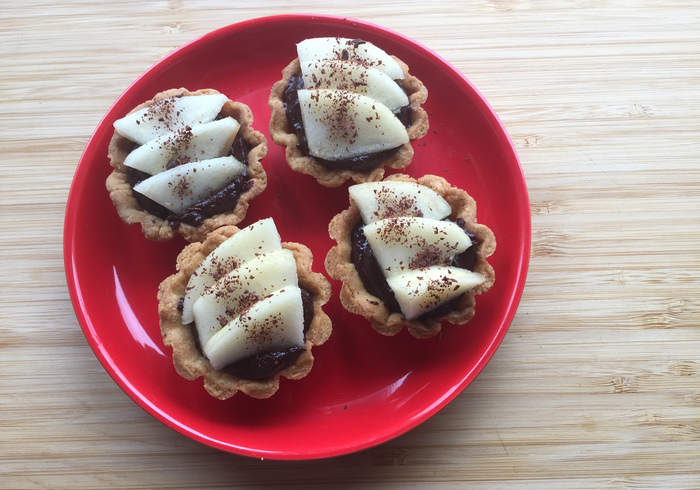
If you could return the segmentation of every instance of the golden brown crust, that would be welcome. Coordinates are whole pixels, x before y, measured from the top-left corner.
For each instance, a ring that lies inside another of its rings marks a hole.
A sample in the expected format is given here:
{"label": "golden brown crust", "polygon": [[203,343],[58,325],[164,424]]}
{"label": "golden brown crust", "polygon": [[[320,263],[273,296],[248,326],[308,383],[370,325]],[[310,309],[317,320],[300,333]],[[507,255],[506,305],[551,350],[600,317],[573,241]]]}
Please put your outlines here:
{"label": "golden brown crust", "polygon": [[240,391],[254,398],[268,398],[278,390],[280,377],[291,379],[301,379],[309,373],[313,365],[312,347],[323,344],[331,335],[332,327],[331,320],[321,308],[330,299],[331,289],[329,282],[323,275],[312,271],[313,254],[305,245],[289,242],[282,243],[283,247],[292,251],[296,261],[300,287],[310,292],[313,300],[314,316],[305,338],[305,350],[293,364],[286,367],[274,375],[260,380],[247,380],[222,371],[214,370],[207,359],[197,347],[194,333],[191,325],[182,325],[182,313],[178,309],[178,303],[185,294],[186,287],[191,275],[210,253],[228,238],[241,230],[234,226],[225,226],[209,234],[202,243],[192,243],[185,247],[177,259],[176,268],[177,272],[164,280],[160,285],[158,294],[160,325],[164,344],[173,348],[173,363],[178,373],[189,381],[203,376],[205,389],[213,396],[222,400],[229,398]]}
{"label": "golden brown crust", "polygon": [[327,254],[325,262],[326,270],[332,278],[342,281],[340,296],[341,303],[349,311],[367,318],[375,330],[387,336],[396,335],[405,325],[413,337],[422,338],[432,337],[440,333],[442,319],[456,325],[467,323],[475,314],[475,295],[488,291],[495,281],[494,269],[485,259],[495,252],[496,244],[495,237],[489,228],[476,222],[476,203],[465,191],[452,186],[442,177],[427,175],[416,180],[406,174],[395,174],[384,180],[415,182],[431,188],[443,197],[450,205],[452,210],[451,219],[463,219],[467,230],[475,235],[481,243],[477,256],[475,271],[487,278],[482,284],[462,296],[455,309],[443,316],[420,318],[408,321],[401,313],[391,312],[379,298],[367,292],[351,259],[351,232],[361,219],[359,210],[355,202],[350,197],[350,207],[334,217],[329,226],[330,237],[338,243]]}
{"label": "golden brown crust", "polygon": [[[409,165],[413,157],[414,151],[410,142],[403,145],[375,168],[366,171],[340,170],[331,170],[318,163],[314,158],[304,155],[298,147],[298,139],[287,119],[284,106],[284,92],[293,74],[299,74],[301,70],[298,57],[290,63],[282,72],[283,78],[273,85],[268,104],[272,112],[269,127],[270,136],[275,143],[286,148],[285,154],[288,164],[294,171],[313,176],[322,185],[328,187],[338,187],[350,178],[357,183],[381,180],[386,168],[401,169]],[[408,135],[411,142],[426,135],[429,127],[428,114],[421,106],[427,101],[428,92],[423,83],[414,76],[409,74],[409,67],[399,59],[394,57],[403,70],[405,78],[400,81],[409,98],[409,105],[411,109],[411,123],[408,129]]]}
{"label": "golden brown crust", "polygon": [[[250,200],[260,194],[267,186],[267,176],[261,162],[267,153],[267,141],[262,133],[252,128],[253,115],[248,106],[242,103],[229,100],[224,104],[220,114],[233,117],[239,122],[242,136],[252,147],[248,155],[247,170],[250,179],[245,191],[240,196],[234,209],[228,212],[217,214],[204,220],[201,226],[196,227],[183,223],[174,230],[168,222],[143,210],[134,197],[127,175],[127,167],[122,163],[134,146],[132,142],[115,132],[109,146],[110,163],[113,169],[106,182],[107,189],[121,219],[128,225],[141,224],[144,235],[149,239],[155,241],[167,241],[179,234],[190,242],[203,240],[209,232],[226,225],[236,225],[244,219],[247,212]],[[130,113],[136,112],[161,100],[174,96],[216,94],[220,92],[212,89],[203,89],[194,92],[181,88],[168,90],[157,94],[153,99],[134,108]]]}

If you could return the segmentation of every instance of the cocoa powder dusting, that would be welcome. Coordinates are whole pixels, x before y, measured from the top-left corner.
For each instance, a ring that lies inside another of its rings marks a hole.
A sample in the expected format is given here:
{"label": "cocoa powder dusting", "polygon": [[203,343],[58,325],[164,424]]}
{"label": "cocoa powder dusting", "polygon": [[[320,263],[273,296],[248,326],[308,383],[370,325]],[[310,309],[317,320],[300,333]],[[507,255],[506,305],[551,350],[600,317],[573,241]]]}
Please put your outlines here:
{"label": "cocoa powder dusting", "polygon": [[[450,289],[459,290],[459,282],[453,278],[445,276],[438,279],[429,280],[426,285],[427,290],[429,294],[422,303],[423,309],[432,309],[439,305],[442,301],[441,291],[450,290]],[[413,295],[417,295],[417,291],[413,291]],[[424,279],[423,277],[419,277],[420,281]]]}
{"label": "cocoa powder dusting", "polygon": [[268,346],[273,342],[278,325],[281,322],[282,316],[281,312],[275,315],[264,319],[263,321],[250,323],[244,327],[249,335],[248,339],[256,346]]}
{"label": "cocoa powder dusting", "polygon": [[[188,179],[184,176],[183,176],[174,183],[174,189],[178,198],[182,200],[187,196],[192,194],[192,190],[190,188],[190,183]],[[168,185],[173,185],[173,183],[169,183]]]}
{"label": "cocoa powder dusting", "polygon": [[[311,77],[311,84],[306,88],[313,89],[326,89],[343,90],[353,92],[360,92],[360,87],[366,87],[369,83],[365,80],[367,73],[363,71],[353,76],[353,68],[357,64],[348,62],[344,60],[323,60],[323,63],[330,69],[322,68],[320,71],[321,77],[314,73]],[[315,68],[319,68],[320,62],[316,62]]]}
{"label": "cocoa powder dusting", "polygon": [[384,64],[381,60],[370,61],[366,58],[361,57],[358,53],[359,50],[367,48],[360,47],[367,42],[361,39],[341,40],[340,38],[336,38],[336,44],[332,51],[332,57],[339,60],[348,61],[355,64],[360,64],[366,66],[380,66]]}
{"label": "cocoa powder dusting", "polygon": [[[419,209],[417,201],[413,196],[397,195],[384,187],[374,191],[378,206],[378,210],[373,213],[379,219],[412,216],[419,217],[423,217],[423,212]],[[379,212],[381,209],[382,213]]]}
{"label": "cocoa powder dusting", "polygon": [[[171,131],[173,127],[175,127],[177,115],[174,109],[174,97],[170,97],[157,102],[149,106],[145,112],[141,117],[141,121],[145,122],[150,121],[157,121],[162,124],[157,125],[156,129],[160,130]],[[140,120],[136,122],[140,125]]]}
{"label": "cocoa powder dusting", "polygon": [[417,269],[429,267],[435,265],[445,265],[449,261],[444,260],[441,252],[439,248],[433,245],[429,245],[413,258],[409,264],[409,269]]}
{"label": "cocoa powder dusting", "polygon": [[166,138],[161,147],[163,149],[171,152],[177,155],[179,155],[189,150],[191,141],[194,135],[190,126],[185,126],[185,127],[173,132],[172,136]]}

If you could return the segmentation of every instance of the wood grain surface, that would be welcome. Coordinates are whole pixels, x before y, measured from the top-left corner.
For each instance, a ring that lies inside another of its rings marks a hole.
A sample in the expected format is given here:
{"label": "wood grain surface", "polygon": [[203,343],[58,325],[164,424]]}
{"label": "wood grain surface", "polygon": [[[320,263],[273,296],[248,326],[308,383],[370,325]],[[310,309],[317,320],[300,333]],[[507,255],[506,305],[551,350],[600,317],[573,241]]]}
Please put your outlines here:
{"label": "wood grain surface", "polygon": [[[628,0],[360,1],[352,2],[304,1],[33,1],[0,3],[0,257],[3,275],[0,290],[0,488],[127,488],[302,487],[445,488],[700,488],[700,30],[700,3],[693,1]],[[298,463],[254,460],[209,449],[165,427],[132,402],[107,375],[87,344],[72,310],[63,269],[62,234],[66,199],[80,154],[104,113],[134,79],[170,51],[211,30],[246,19],[273,14],[312,12],[357,17],[403,33],[440,54],[467,76],[494,107],[514,141],[525,172],[532,204],[532,256],[527,284],[518,312],[500,349],[476,381],[440,413],[407,434],[368,451],[333,459]]]}

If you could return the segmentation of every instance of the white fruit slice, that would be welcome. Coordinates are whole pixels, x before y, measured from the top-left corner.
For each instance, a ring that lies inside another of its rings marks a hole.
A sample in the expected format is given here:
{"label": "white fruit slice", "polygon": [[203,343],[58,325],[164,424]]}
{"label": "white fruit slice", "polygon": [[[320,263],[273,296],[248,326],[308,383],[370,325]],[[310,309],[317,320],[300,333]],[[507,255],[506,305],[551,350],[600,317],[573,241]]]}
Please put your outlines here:
{"label": "white fruit slice", "polygon": [[346,91],[326,90],[313,90],[301,89],[298,93],[306,136],[308,141],[309,153],[313,156],[329,160],[339,160],[373,153],[397,147],[409,142],[409,138],[405,127],[395,115],[385,106],[366,96]]}
{"label": "white fruit slice", "polygon": [[389,277],[405,272],[410,269],[429,267],[435,265],[443,265],[455,256],[468,248],[472,244],[469,236],[455,223],[424,218],[414,217],[401,217],[379,220],[364,226],[363,231],[385,276]]}
{"label": "white fruit slice", "polygon": [[302,64],[309,61],[324,59],[346,59],[352,62],[371,66],[385,73],[394,80],[404,78],[403,70],[393,58],[383,50],[368,42],[360,41],[359,43],[354,40],[347,38],[326,37],[328,38],[315,38],[307,39],[297,44],[297,51],[299,59]]}
{"label": "white fruit slice", "polygon": [[286,249],[279,249],[259,256],[244,263],[224,276],[204,292],[201,297],[194,302],[193,313],[201,345],[205,345],[212,336],[243,311],[272,293],[287,286],[298,286],[296,263],[293,253]]}
{"label": "white fruit slice", "polygon": [[368,224],[381,219],[393,217],[414,216],[442,220],[451,214],[451,207],[445,199],[432,189],[426,186],[411,182],[393,181],[370,182],[349,186],[349,193],[358,207],[364,223]]}
{"label": "white fruit slice", "polygon": [[223,188],[237,176],[245,170],[245,166],[233,156],[212,159],[188,163],[160,173],[146,179],[134,186],[134,190],[160,204],[172,212],[177,213],[210,196]]}
{"label": "white fruit slice", "polygon": [[302,77],[304,82],[304,87],[308,89],[334,89],[345,90],[369,96],[389,108],[392,112],[396,113],[403,107],[409,104],[408,97],[402,88],[386,74],[374,68],[342,60],[315,60],[301,64]]}
{"label": "white fruit slice", "polygon": [[394,293],[396,299],[404,315],[408,320],[412,320],[471,289],[486,280],[483,276],[465,269],[454,267],[435,266],[429,268],[413,270],[387,278],[387,282]]}
{"label": "white fruit slice", "polygon": [[188,324],[194,321],[192,307],[195,301],[210,287],[219,279],[229,272],[242,264],[259,256],[281,248],[281,240],[275,224],[272,218],[265,218],[242,229],[222,243],[208,255],[193,273],[188,281],[183,302],[182,320],[183,324]]}
{"label": "white fruit slice", "polygon": [[169,133],[168,133],[137,148],[128,154],[124,161],[125,165],[142,171],[152,175],[165,171],[169,160],[176,158],[183,158],[187,161],[200,161],[220,157],[229,153],[232,144],[239,129],[240,125],[234,118],[229,117]]}
{"label": "white fruit slice", "polygon": [[207,94],[209,95],[174,97],[162,100],[148,107],[128,115],[114,122],[114,128],[122,136],[141,145],[167,133],[177,131],[188,126],[192,127],[197,124],[212,122],[219,112],[228,98],[222,94]]}
{"label": "white fruit slice", "polygon": [[283,350],[304,345],[303,322],[303,308],[300,288],[292,286],[279,290],[267,298],[255,304],[250,310],[231,321],[204,344],[203,351],[214,369],[220,369],[228,365],[256,354],[272,350]]}

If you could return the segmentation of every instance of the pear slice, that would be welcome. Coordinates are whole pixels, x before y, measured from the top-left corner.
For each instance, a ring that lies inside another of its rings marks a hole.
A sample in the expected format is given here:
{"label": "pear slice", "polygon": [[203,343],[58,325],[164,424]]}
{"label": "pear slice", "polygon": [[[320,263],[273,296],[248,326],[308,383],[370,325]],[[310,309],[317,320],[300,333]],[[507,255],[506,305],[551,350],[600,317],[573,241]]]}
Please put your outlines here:
{"label": "pear slice", "polygon": [[348,190],[351,197],[358,207],[364,223],[369,224],[381,219],[394,217],[409,216],[424,217],[438,220],[442,220],[451,214],[451,208],[448,202],[431,188],[414,182],[392,181],[370,182],[350,186]]}
{"label": "pear slice", "polygon": [[397,113],[401,108],[409,105],[409,99],[401,86],[384,73],[375,68],[362,65],[343,60],[315,60],[301,64],[301,70],[305,89],[334,89],[345,90],[369,96],[389,108],[393,113]]}
{"label": "pear slice", "polygon": [[304,346],[303,319],[303,309],[301,289],[290,285],[276,292],[256,304],[233,320],[211,337],[203,347],[203,352],[210,362],[213,368],[218,370],[238,361],[259,353],[274,350],[284,350],[294,347]]}
{"label": "pear slice", "polygon": [[340,160],[373,153],[398,147],[409,142],[407,130],[398,118],[385,106],[367,96],[346,91],[302,89],[298,91],[302,117],[308,142],[309,153],[313,156],[329,160]]}
{"label": "pear slice", "polygon": [[345,59],[354,63],[371,66],[385,73],[394,80],[404,78],[403,70],[394,58],[381,49],[371,43],[363,41],[337,37],[309,38],[297,44],[297,51],[300,63],[316,60],[327,59]]}
{"label": "pear slice", "polygon": [[220,278],[240,265],[261,255],[282,248],[279,234],[272,218],[266,218],[256,222],[241,230],[223,242],[209,254],[192,274],[186,287],[186,292],[183,300],[182,323],[188,324],[194,321],[193,304],[200,296]]}
{"label": "pear slice", "polygon": [[404,316],[409,320],[417,318],[425,313],[466,292],[486,280],[482,275],[465,269],[454,267],[434,266],[428,268],[412,270],[387,278],[387,282],[392,290]]}
{"label": "pear slice", "polygon": [[157,174],[142,181],[134,186],[134,190],[158,203],[175,214],[190,207],[199,201],[212,195],[223,188],[247,168],[233,156],[228,156],[201,161],[191,162]]}
{"label": "pear slice", "polygon": [[207,94],[207,95],[172,97],[156,102],[150,106],[128,115],[114,122],[114,128],[123,137],[142,145],[167,133],[179,131],[184,128],[213,121],[220,111],[227,100],[226,96],[222,94]]}
{"label": "pear slice", "polygon": [[187,162],[211,159],[223,156],[229,153],[231,146],[240,127],[240,123],[232,117],[228,117],[204,124],[184,128],[176,132],[170,132],[135,149],[128,154],[124,161],[125,165],[147,173],[151,175],[155,175],[166,170],[168,162],[173,159],[183,159]]}
{"label": "pear slice", "polygon": [[225,325],[243,311],[270,294],[287,286],[298,286],[296,263],[293,252],[286,249],[280,249],[269,252],[247,261],[224,276],[208,289],[194,302],[193,313],[201,345],[205,345],[211,337]]}
{"label": "pear slice", "polygon": [[467,249],[472,244],[469,236],[456,223],[417,217],[401,217],[379,220],[364,226],[363,231],[386,278],[403,273],[410,269],[429,267],[435,265],[445,265],[456,255]]}

